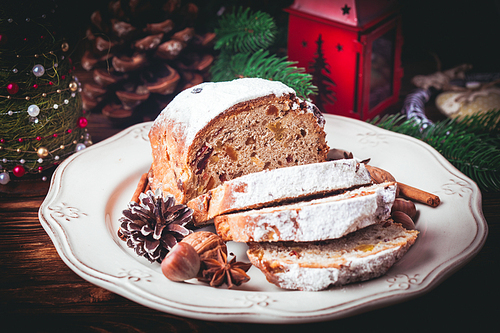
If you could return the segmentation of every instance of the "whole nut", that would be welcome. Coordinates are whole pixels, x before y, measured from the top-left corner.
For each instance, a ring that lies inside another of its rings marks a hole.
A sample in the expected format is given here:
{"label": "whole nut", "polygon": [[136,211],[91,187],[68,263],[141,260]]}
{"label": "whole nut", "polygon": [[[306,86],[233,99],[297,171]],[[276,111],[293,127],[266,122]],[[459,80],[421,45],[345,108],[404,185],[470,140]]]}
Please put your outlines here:
{"label": "whole nut", "polygon": [[221,248],[224,253],[227,254],[227,247],[225,243],[220,236],[214,233],[207,231],[199,231],[190,234],[183,239],[180,243],[187,243],[191,245],[196,251],[199,255],[202,260],[210,258],[217,259],[217,249]]}
{"label": "whole nut", "polygon": [[395,182],[396,181],[394,177],[388,172],[387,171],[380,168],[369,165],[366,165],[366,168],[370,174],[372,181],[375,183],[391,182]]}
{"label": "whole nut", "polygon": [[161,263],[161,269],[163,274],[170,280],[178,282],[197,277],[200,267],[201,261],[199,256],[195,249],[190,244],[179,242],[169,252]]}
{"label": "whole nut", "polygon": [[[365,166],[370,175],[371,179],[374,184],[378,184],[386,182],[396,182],[396,180],[394,176],[387,171],[383,169],[366,164]],[[400,190],[399,185],[396,189],[396,197],[400,196],[399,195]]]}
{"label": "whole nut", "polygon": [[394,222],[399,223],[405,228],[410,230],[414,230],[415,229],[415,225],[412,219],[405,213],[401,211],[394,211],[392,214],[392,218]]}
{"label": "whole nut", "polygon": [[406,214],[411,218],[414,219],[416,215],[417,212],[415,204],[411,201],[400,198],[396,198],[392,207],[392,212],[399,211],[400,211]]}

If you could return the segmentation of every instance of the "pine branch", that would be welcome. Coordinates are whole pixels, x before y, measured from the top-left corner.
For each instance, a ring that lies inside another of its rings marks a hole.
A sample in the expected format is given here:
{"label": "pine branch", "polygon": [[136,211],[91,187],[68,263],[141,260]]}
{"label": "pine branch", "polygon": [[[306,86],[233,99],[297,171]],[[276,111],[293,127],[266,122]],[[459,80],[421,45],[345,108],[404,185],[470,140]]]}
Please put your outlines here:
{"label": "pine branch", "polygon": [[262,12],[251,13],[249,8],[243,9],[241,6],[237,11],[226,15],[221,18],[219,22],[219,28],[215,30],[218,39],[214,47],[216,49],[228,49],[236,53],[241,52],[246,53],[268,48],[273,42],[276,34],[277,28],[273,19],[269,14]]}
{"label": "pine branch", "polygon": [[231,65],[234,56],[232,52],[226,50],[222,50],[210,68],[211,80],[215,82],[228,81],[235,79],[237,76],[236,71],[232,70],[233,65]]}
{"label": "pine branch", "polygon": [[285,57],[280,58],[275,55],[270,55],[268,51],[260,50],[252,54],[242,53],[231,55],[226,52],[221,53],[219,60],[212,68],[212,81],[222,81],[239,77],[257,77],[282,82],[295,90],[298,96],[305,99],[307,96],[316,92],[317,88],[312,85],[312,76],[304,72],[305,71],[294,66],[295,62],[287,61]]}
{"label": "pine branch", "polygon": [[463,129],[473,133],[489,133],[495,136],[500,136],[500,129],[499,125],[500,121],[500,109],[498,110],[491,110],[491,111],[475,115],[469,115],[460,120],[457,124],[459,126]]}
{"label": "pine branch", "polygon": [[500,191],[500,139],[498,125],[500,118],[500,110],[496,110],[477,115],[469,116],[460,120],[452,119],[441,121],[422,129],[420,124],[411,119],[407,119],[402,115],[392,115],[374,119],[370,122],[379,127],[417,138],[427,143],[433,147],[458,169],[476,182],[483,191]]}
{"label": "pine branch", "polygon": [[220,53],[210,69],[212,81],[227,81],[244,77],[257,77],[282,82],[294,89],[300,98],[307,99],[309,94],[317,94],[317,87],[312,84],[312,75],[305,73],[305,69],[294,66],[297,62],[287,61],[286,57],[280,58],[266,50],[274,43],[276,28],[273,18],[267,14],[261,12],[251,13],[249,9],[240,9],[221,18],[219,23],[221,28],[216,29],[217,39],[215,48],[220,49]]}

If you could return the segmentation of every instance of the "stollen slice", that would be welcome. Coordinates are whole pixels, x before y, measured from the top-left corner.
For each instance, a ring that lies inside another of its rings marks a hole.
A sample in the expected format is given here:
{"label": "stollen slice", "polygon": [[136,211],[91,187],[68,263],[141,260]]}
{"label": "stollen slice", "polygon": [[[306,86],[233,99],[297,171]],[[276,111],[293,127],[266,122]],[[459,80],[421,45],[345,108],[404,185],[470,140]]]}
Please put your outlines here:
{"label": "stollen slice", "polygon": [[317,291],[333,286],[339,286],[369,280],[383,275],[402,257],[415,242],[419,232],[415,230],[407,230],[399,224],[386,221],[362,229],[341,238],[319,242],[307,242],[303,243],[283,242],[272,243],[268,242],[258,243],[249,243],[247,254],[250,261],[265,274],[267,280],[281,288],[294,290]]}
{"label": "stollen slice", "polygon": [[289,201],[293,201],[331,194],[337,191],[364,185],[371,184],[371,177],[364,164],[358,162],[353,159],[343,159],[339,160],[280,168],[253,173],[227,181],[206,193],[195,198],[186,204],[193,209],[193,216],[196,224],[203,224],[217,216],[238,211],[260,208]]}
{"label": "stollen slice", "polygon": [[338,195],[286,205],[265,208],[218,216],[213,221],[217,232],[225,241],[248,242],[264,242],[293,241],[297,242],[316,241],[339,238],[357,230],[390,218],[391,209],[395,199],[397,186],[395,182],[388,182],[355,189]]}

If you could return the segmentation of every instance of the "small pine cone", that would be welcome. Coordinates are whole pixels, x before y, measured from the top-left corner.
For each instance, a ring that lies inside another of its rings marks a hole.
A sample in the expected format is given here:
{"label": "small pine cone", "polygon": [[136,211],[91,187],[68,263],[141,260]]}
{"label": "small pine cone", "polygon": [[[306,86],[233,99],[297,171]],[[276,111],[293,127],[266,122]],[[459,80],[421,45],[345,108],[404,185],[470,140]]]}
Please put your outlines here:
{"label": "small pine cone", "polygon": [[119,220],[121,224],[118,233],[119,237],[127,242],[127,246],[134,249],[137,255],[146,257],[150,262],[161,262],[172,247],[193,231],[185,227],[192,221],[192,210],[184,205],[176,205],[173,196],[168,195],[164,197],[160,188],[154,193],[150,190],[145,193],[141,193],[139,197],[140,203],[130,202],[127,209],[123,211],[123,215]]}

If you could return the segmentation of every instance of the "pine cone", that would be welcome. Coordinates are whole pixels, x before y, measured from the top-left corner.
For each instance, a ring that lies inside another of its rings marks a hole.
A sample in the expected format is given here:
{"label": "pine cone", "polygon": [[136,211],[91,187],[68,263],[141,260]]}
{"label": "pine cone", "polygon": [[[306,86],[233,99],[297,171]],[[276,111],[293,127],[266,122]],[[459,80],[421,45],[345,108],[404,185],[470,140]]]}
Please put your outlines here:
{"label": "pine cone", "polygon": [[155,118],[177,93],[184,89],[209,79],[208,70],[214,59],[213,41],[215,37],[214,33],[197,34],[194,28],[198,12],[197,6],[189,2],[182,6],[180,0],[155,1],[151,0],[112,0],[103,8],[94,12],[91,16],[91,25],[87,30],[86,36],[90,43],[81,60],[82,68],[93,73],[93,82],[84,82],[82,96],[84,110],[93,111],[101,110],[103,114],[115,121],[133,120],[142,121]]}
{"label": "pine cone", "polygon": [[169,195],[164,197],[160,188],[154,193],[150,190],[145,193],[141,193],[139,197],[140,203],[130,202],[127,209],[123,211],[123,215],[119,220],[121,224],[118,234],[121,239],[126,241],[127,246],[134,249],[137,255],[146,257],[150,262],[161,262],[172,247],[193,231],[185,227],[192,221],[192,215],[193,211],[185,205],[175,205],[175,199]]}

